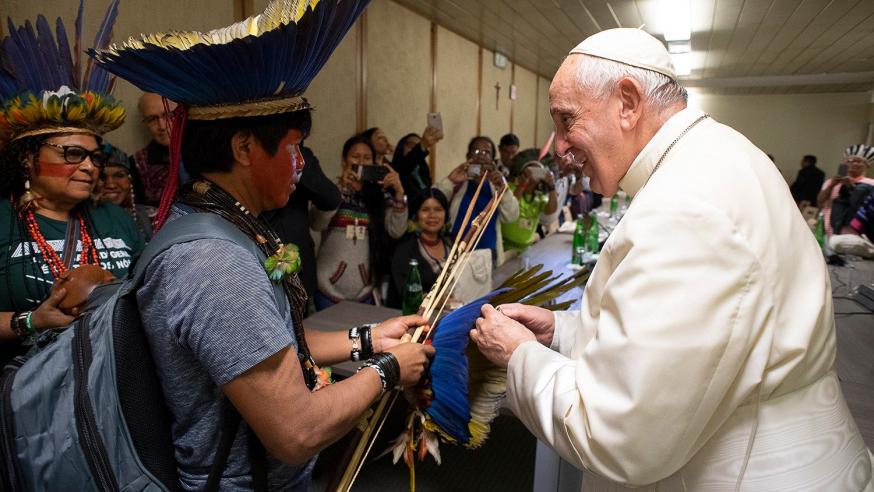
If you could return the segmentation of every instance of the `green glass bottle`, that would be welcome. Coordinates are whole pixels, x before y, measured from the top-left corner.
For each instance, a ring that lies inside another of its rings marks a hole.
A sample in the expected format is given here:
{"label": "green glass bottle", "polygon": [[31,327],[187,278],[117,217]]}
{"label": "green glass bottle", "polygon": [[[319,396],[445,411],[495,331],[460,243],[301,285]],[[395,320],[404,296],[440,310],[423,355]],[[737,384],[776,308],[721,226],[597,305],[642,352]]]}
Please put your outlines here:
{"label": "green glass bottle", "polygon": [[585,249],[586,231],[584,224],[583,216],[581,215],[577,220],[573,236],[572,245],[572,264],[578,265],[582,264],[583,259],[581,253]]}
{"label": "green glass bottle", "polygon": [[819,213],[817,222],[814,228],[814,235],[821,248],[825,246],[825,230],[824,217],[822,213]]}
{"label": "green glass bottle", "polygon": [[590,253],[595,254],[599,253],[599,224],[597,218],[593,217],[590,227],[588,231],[587,245],[587,249]]}
{"label": "green glass bottle", "polygon": [[409,273],[407,281],[404,288],[404,292],[402,304],[402,315],[416,314],[423,300],[424,293],[420,273],[418,267],[418,263],[416,259],[409,259]]}
{"label": "green glass bottle", "polygon": [[617,215],[618,210],[619,202],[618,194],[614,194],[611,199],[610,206],[610,216],[612,217],[616,217]]}

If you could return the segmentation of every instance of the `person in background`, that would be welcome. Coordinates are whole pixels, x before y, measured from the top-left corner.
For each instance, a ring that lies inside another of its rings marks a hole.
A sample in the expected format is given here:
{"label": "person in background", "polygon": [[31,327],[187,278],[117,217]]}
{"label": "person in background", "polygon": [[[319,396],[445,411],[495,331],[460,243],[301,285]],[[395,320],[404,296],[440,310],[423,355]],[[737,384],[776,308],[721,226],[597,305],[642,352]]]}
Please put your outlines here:
{"label": "person in background", "polygon": [[[484,209],[493,196],[507,186],[505,177],[497,168],[494,160],[495,146],[490,138],[483,136],[476,136],[470,140],[466,156],[467,160],[452,170],[448,176],[435,185],[445,195],[450,198],[449,214],[453,237],[460,233],[466,233],[470,226],[470,222],[464,231],[460,230],[464,215],[473,198],[480,179],[484,173],[488,178],[481,191],[473,208],[471,220]],[[497,212],[487,224],[478,248],[492,250],[492,257],[496,265],[502,264],[504,260],[500,223],[517,221],[519,214],[519,202],[511,191],[503,194]]]}
{"label": "person in background", "polygon": [[[356,135],[345,142],[342,151],[342,171],[338,184],[341,194],[341,203],[336,211],[311,210],[311,226],[315,230],[323,233],[317,260],[317,291],[315,300],[316,308],[320,310],[343,300],[373,303],[374,287],[381,284],[383,276],[390,274],[389,257],[390,241],[401,237],[406,230],[407,212],[406,199],[399,175],[388,165],[374,164],[374,151],[369,139]],[[378,167],[383,175],[371,178],[369,173]]]}
{"label": "person in background", "polygon": [[836,176],[825,181],[817,197],[817,205],[824,217],[826,232],[829,236],[834,233],[831,226],[832,204],[844,188],[850,188],[858,184],[865,184],[874,187],[874,179],[865,176],[870,165],[874,160],[874,147],[862,144],[849,146],[844,152],[842,163],[847,169],[846,176]]}
{"label": "person in background", "polygon": [[152,226],[150,218],[154,216],[155,211],[153,207],[135,203],[135,195],[129,169],[129,160],[127,155],[121,150],[109,143],[103,142],[102,149],[107,156],[107,161],[100,173],[100,179],[94,193],[101,203],[112,203],[127,211],[135,223],[140,234],[146,242],[150,240],[152,235]]}
{"label": "person in background", "polygon": [[426,158],[430,153],[429,149],[443,138],[443,131],[436,128],[426,127],[421,137],[414,133],[407,134],[399,140],[394,152],[391,166],[397,171],[401,178],[401,182],[408,196],[411,201],[420,194],[431,188],[433,182],[429,165]]}
{"label": "person in background", "polygon": [[299,275],[310,300],[310,312],[314,307],[314,300],[316,292],[316,273],[317,267],[314,242],[309,229],[310,203],[316,211],[331,212],[337,209],[341,201],[341,194],[336,184],[326,177],[317,158],[309,147],[301,145],[300,150],[306,164],[295,190],[285,207],[263,213],[264,217],[285,244],[294,244],[298,246],[301,260]]}
{"label": "person in background", "polygon": [[869,191],[863,202],[854,213],[849,223],[841,228],[839,234],[833,234],[829,239],[830,248],[837,253],[854,255],[866,258],[874,258],[874,244],[871,240],[874,236],[874,191]]}
{"label": "person in background", "polygon": [[372,127],[359,134],[370,142],[375,152],[373,162],[377,164],[392,164],[388,157],[392,156],[395,151],[386,134],[383,130],[377,127]]}
{"label": "person in background", "polygon": [[499,156],[498,169],[506,176],[511,176],[515,177],[518,174],[519,170],[512,170],[511,165],[514,158],[519,151],[520,143],[518,136],[512,133],[508,133],[501,137],[498,147]]}
{"label": "person in background", "polygon": [[804,155],[800,164],[801,168],[799,171],[795,180],[790,187],[791,192],[794,199],[799,206],[805,201],[810,205],[817,203],[817,196],[822,187],[825,178],[825,174],[820,168],[816,167],[817,159],[816,155]]}
{"label": "person in background", "polygon": [[[154,93],[146,92],[139,98],[138,107],[142,122],[146,127],[151,138],[149,143],[130,157],[130,167],[131,175],[134,186],[134,194],[138,202],[156,209],[159,205],[164,186],[167,180],[170,167],[169,147],[170,143],[170,135],[168,127],[169,114],[166,113],[162,97]],[[169,108],[171,112],[177,107],[176,103],[169,101]]]}
{"label": "person in background", "polygon": [[557,211],[558,205],[554,176],[543,164],[535,160],[527,163],[523,166],[522,170],[510,186],[519,203],[519,217],[517,221],[502,223],[501,227],[505,251],[511,250],[522,251],[537,240],[537,228],[543,215],[551,215]]}
{"label": "person in background", "polygon": [[556,151],[591,178],[591,189],[611,197],[621,188],[635,200],[608,238],[586,284],[578,311],[553,311],[521,304],[485,305],[470,335],[484,357],[507,370],[506,405],[535,436],[583,472],[580,490],[758,490],[872,490],[872,458],[844,398],[834,363],[836,347],[833,298],[823,254],[797,207],[778,168],[741,133],[686,105],[687,93],[678,80],[670,54],[660,40],[637,28],[607,29],[587,38],[570,52],[558,70],[549,89],[549,106],[554,124]]}
{"label": "person in background", "polygon": [[411,214],[416,226],[416,232],[409,235],[398,244],[392,257],[391,266],[392,289],[398,296],[398,301],[403,294],[410,270],[409,261],[414,258],[418,263],[424,292],[428,292],[436,281],[444,265],[451,247],[448,236],[448,215],[449,205],[446,196],[436,188],[429,188],[411,201]]}

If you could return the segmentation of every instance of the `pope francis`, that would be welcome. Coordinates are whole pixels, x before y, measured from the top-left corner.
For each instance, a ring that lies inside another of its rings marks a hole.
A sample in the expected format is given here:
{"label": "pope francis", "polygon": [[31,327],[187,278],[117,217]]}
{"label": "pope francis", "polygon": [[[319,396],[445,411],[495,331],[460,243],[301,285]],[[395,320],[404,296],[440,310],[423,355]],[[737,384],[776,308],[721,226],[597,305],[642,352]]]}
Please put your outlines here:
{"label": "pope francis", "polygon": [[508,405],[535,435],[584,472],[583,490],[613,490],[636,486],[648,490],[805,490],[874,491],[871,456],[845,403],[834,368],[835,330],[829,278],[820,250],[780,174],[768,157],[743,135],[699,111],[686,107],[686,91],[678,83],[669,55],[660,42],[638,29],[612,29],[591,36],[571,51],[554,78],[549,94],[558,154],[590,177],[592,190],[610,196],[620,188],[635,199],[607,241],[583,294],[581,311],[556,313],[519,305],[502,306],[501,312],[487,305],[470,336],[489,359],[508,368]]}

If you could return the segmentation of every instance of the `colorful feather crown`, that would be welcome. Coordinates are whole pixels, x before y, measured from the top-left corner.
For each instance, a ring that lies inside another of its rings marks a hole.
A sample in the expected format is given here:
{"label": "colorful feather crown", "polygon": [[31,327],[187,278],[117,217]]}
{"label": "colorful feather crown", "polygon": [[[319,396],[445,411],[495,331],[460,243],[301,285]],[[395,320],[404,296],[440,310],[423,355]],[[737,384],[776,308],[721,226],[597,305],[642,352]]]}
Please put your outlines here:
{"label": "colorful feather crown", "polygon": [[[0,150],[13,140],[33,135],[62,132],[84,132],[99,135],[119,127],[124,121],[125,111],[120,102],[108,95],[113,87],[115,78],[89,60],[82,71],[81,42],[84,2],[80,1],[75,27],[74,45],[72,51],[62,19],[57,18],[54,36],[45,16],[38,15],[35,26],[28,21],[22,26],[17,27],[8,19],[9,35],[3,39],[0,51],[0,98],[3,102],[0,108]],[[110,44],[113,26],[118,13],[119,0],[113,0],[108,8],[95,39],[94,46],[103,49]]]}
{"label": "colorful feather crown", "polygon": [[188,31],[141,35],[103,50],[90,50],[89,54],[103,67],[146,91],[157,93],[188,107],[188,119],[214,119],[282,113],[310,108],[301,96],[370,0],[272,0],[263,13],[227,27],[206,32]]}

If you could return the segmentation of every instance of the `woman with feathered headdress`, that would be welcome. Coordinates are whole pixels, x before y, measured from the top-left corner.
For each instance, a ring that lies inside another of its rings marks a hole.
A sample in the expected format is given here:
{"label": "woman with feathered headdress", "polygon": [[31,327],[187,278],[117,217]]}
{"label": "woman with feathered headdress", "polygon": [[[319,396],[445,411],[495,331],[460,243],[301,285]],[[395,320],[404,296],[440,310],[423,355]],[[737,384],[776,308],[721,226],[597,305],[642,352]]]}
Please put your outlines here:
{"label": "woman with feathered headdress", "polygon": [[[34,26],[28,21],[18,28],[9,20],[9,35],[3,39],[0,61],[0,225],[0,338],[4,359],[25,349],[40,332],[67,325],[88,293],[71,287],[70,276],[86,275],[98,282],[114,276],[122,277],[143,246],[131,218],[115,205],[92,206],[89,200],[107,156],[101,149],[101,135],[120,126],[125,118],[122,104],[108,95],[115,79],[89,61],[83,68],[78,50],[72,52],[63,23],[57,19],[55,37],[45,17],[39,15]],[[108,46],[118,8],[118,0],[111,3],[97,35],[96,47]],[[76,23],[75,50],[81,45],[82,7],[81,2]]]}

